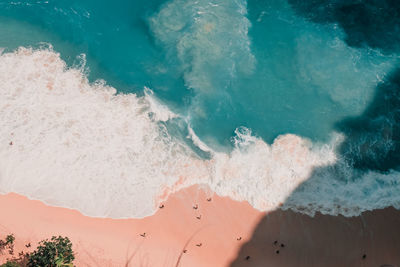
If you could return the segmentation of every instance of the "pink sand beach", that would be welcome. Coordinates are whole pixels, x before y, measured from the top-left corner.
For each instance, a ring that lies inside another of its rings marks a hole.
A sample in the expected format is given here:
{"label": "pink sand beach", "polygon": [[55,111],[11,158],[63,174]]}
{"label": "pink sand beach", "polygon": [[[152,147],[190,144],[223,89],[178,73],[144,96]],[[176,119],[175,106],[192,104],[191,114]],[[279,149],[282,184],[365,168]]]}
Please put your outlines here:
{"label": "pink sand beach", "polygon": [[[226,198],[222,198],[215,195],[211,196],[197,187],[192,187],[171,195],[165,203],[163,208],[159,209],[155,215],[140,219],[119,219],[93,218],[87,217],[76,211],[68,209],[48,206],[39,201],[31,200],[16,194],[9,194],[0,196],[0,209],[2,213],[0,223],[0,234],[4,236],[10,233],[14,233],[16,240],[16,251],[26,250],[24,244],[31,243],[33,248],[38,241],[56,235],[66,236],[71,239],[76,256],[75,266],[125,266],[128,262],[130,266],[177,266],[179,260],[179,266],[228,266],[235,258],[241,246],[251,237],[252,231],[264,214],[257,211],[245,202],[236,202]],[[140,236],[145,233],[145,237]],[[198,208],[194,209],[195,204]]]}
{"label": "pink sand beach", "polygon": [[[235,266],[400,266],[400,212],[392,208],[368,212],[356,217],[333,216],[318,214],[314,217],[289,211],[278,210],[267,214],[255,210],[247,202],[240,202],[210,194],[199,187],[194,186],[172,194],[163,204],[154,215],[141,219],[112,219],[87,217],[74,210],[48,206],[39,201],[31,200],[16,194],[0,195],[1,218],[0,223],[0,235],[14,233],[16,238],[16,251],[27,250],[24,244],[31,243],[34,248],[38,241],[56,235],[66,236],[71,239],[76,256],[75,266],[208,266],[212,267]],[[4,262],[8,255],[3,255],[0,262]]]}

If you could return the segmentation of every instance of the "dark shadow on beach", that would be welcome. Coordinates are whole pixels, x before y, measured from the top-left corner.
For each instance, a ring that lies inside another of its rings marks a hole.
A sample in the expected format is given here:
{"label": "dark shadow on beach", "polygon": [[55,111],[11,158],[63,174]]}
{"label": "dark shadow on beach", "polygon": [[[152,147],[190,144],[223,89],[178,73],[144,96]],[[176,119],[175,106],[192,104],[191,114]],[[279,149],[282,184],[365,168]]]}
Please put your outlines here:
{"label": "dark shadow on beach", "polygon": [[[231,267],[247,266],[400,266],[400,211],[391,207],[364,212],[358,216],[351,217],[324,215],[317,212],[314,217],[292,211],[278,209],[269,213],[260,221],[251,238],[241,248],[236,259],[232,262]],[[400,68],[387,75],[376,88],[374,97],[367,109],[359,116],[346,119],[337,123],[336,130],[344,135],[345,139],[336,151],[340,163],[315,169],[308,180],[296,188],[292,194],[286,199],[286,203],[294,204],[296,194],[301,194],[305,187],[317,190],[321,184],[333,184],[331,180],[336,179],[335,184],[349,184],[364,178],[364,174],[372,172],[381,177],[381,183],[385,183],[385,176],[400,168]],[[297,14],[317,23],[336,23],[341,26],[346,34],[346,43],[353,47],[368,47],[379,50],[384,54],[400,53],[400,2],[392,0],[314,0],[310,1],[288,0]],[[320,202],[332,201],[330,206],[340,208],[340,201],[335,204],[335,197],[330,196]],[[390,182],[395,186],[400,182],[393,178]],[[346,170],[352,169],[350,175]]]}
{"label": "dark shadow on beach", "polygon": [[[250,240],[241,247],[239,254],[231,266],[349,266],[400,266],[400,211],[392,208],[364,212],[360,216],[350,217],[324,215],[318,212],[314,217],[288,210],[284,211],[279,209],[267,214],[260,222],[256,228]],[[400,70],[399,69],[377,87],[375,97],[371,104],[361,116],[347,119],[337,124],[337,130],[345,134],[346,138],[337,151],[343,164],[328,166],[315,169],[309,179],[302,184],[287,198],[286,202],[295,203],[297,194],[301,194],[305,188],[313,188],[317,190],[320,185],[333,182],[325,179],[337,179],[336,184],[352,183],[358,179],[363,179],[363,174],[372,171],[383,176],[394,169],[398,169],[400,162]],[[355,171],[350,177],[346,171],[349,165]],[[322,203],[336,199],[333,197],[327,197]],[[339,202],[331,206],[340,206]]]}
{"label": "dark shadow on beach", "polygon": [[360,216],[355,217],[333,216],[318,214],[313,217],[288,210],[284,211],[278,210],[270,213],[261,220],[249,241],[242,246],[237,257],[232,263],[231,267],[252,266],[271,266],[275,267],[288,266],[295,267],[308,266],[323,267],[358,266],[374,266],[378,267],[383,265],[400,266],[400,212],[391,207],[387,209],[364,213]]}

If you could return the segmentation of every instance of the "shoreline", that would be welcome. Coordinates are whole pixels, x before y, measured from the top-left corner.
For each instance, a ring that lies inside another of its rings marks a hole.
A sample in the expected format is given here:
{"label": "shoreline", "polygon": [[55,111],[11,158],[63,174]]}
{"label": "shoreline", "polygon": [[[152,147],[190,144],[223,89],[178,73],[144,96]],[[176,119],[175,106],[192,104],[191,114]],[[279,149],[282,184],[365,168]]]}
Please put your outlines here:
{"label": "shoreline", "polygon": [[[2,215],[0,222],[0,234],[4,236],[11,233],[15,234],[16,240],[15,252],[27,251],[24,245],[30,242],[34,248],[38,241],[57,235],[69,237],[72,243],[76,258],[74,262],[75,266],[124,266],[133,254],[130,267],[145,264],[149,266],[175,266],[184,248],[188,251],[181,257],[180,266],[227,266],[236,256],[243,242],[251,237],[252,231],[264,214],[254,209],[246,202],[238,202],[214,194],[211,201],[206,201],[211,195],[196,185],[172,194],[164,203],[164,208],[158,210],[154,215],[140,219],[117,219],[88,217],[75,210],[49,206],[38,200],[30,200],[26,197],[13,193],[5,195],[0,195],[0,208]],[[0,263],[4,262],[6,254],[0,257]],[[236,241],[237,236],[242,236],[242,241]],[[192,209],[197,203],[198,209]],[[139,236],[146,232],[146,237]],[[244,215],[248,220],[242,221]],[[195,245],[202,243],[201,248]],[[200,219],[196,218],[201,215]]]}
{"label": "shoreline", "polygon": [[[72,242],[76,258],[74,262],[75,266],[124,266],[128,262],[133,266],[175,266],[179,260],[179,266],[263,266],[267,264],[274,266],[385,266],[400,266],[400,211],[390,207],[384,209],[364,212],[359,216],[350,217],[325,215],[318,213],[313,217],[289,210],[277,210],[267,213],[258,211],[245,202],[238,202],[226,197],[220,197],[199,186],[193,186],[171,194],[154,215],[139,219],[117,219],[88,217],[73,209],[48,206],[42,202],[13,193],[0,196],[0,209],[2,213],[0,221],[0,234],[2,238],[11,233],[16,237],[15,252],[27,251],[24,245],[30,242],[34,249],[38,241],[57,235],[69,237]],[[0,263],[3,263],[7,255],[0,255]],[[367,258],[361,259],[365,253]],[[139,235],[145,233],[145,238]],[[278,255],[275,250],[281,250]],[[197,205],[197,209],[192,208]]]}

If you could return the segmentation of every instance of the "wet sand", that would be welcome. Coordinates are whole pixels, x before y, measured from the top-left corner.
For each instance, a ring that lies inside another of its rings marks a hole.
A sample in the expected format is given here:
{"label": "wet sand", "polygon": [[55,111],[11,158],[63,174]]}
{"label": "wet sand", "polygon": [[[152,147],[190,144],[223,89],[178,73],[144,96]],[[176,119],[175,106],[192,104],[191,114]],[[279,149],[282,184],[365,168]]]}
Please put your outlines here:
{"label": "wet sand", "polygon": [[[73,243],[73,248],[76,253],[75,266],[125,266],[128,261],[130,266],[187,266],[191,267],[256,266],[400,266],[400,212],[392,208],[364,213],[360,216],[350,218],[317,214],[314,218],[290,211],[278,210],[267,214],[255,210],[247,203],[219,197],[206,190],[196,186],[172,194],[155,215],[140,219],[110,219],[86,217],[74,210],[48,206],[39,201],[31,200],[16,194],[0,195],[0,233],[3,238],[6,234],[14,233],[16,238],[16,252],[28,250],[24,245],[31,242],[34,248],[38,241],[56,235],[68,236]],[[5,261],[5,254],[0,259],[0,263]]]}

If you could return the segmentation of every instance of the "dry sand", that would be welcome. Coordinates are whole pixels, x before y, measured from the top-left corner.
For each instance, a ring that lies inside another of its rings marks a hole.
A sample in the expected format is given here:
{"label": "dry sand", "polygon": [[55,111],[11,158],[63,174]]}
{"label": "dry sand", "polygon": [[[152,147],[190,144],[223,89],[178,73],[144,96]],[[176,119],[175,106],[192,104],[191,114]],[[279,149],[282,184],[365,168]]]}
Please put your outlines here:
{"label": "dry sand", "polygon": [[[131,257],[130,266],[178,266],[190,267],[255,266],[384,266],[400,266],[400,212],[392,208],[364,213],[360,216],[350,218],[317,214],[314,218],[290,211],[278,210],[267,214],[257,211],[245,202],[239,202],[213,195],[199,187],[195,186],[171,195],[164,205],[155,215],[141,219],[107,219],[86,217],[74,210],[48,206],[39,201],[31,200],[16,194],[0,195],[0,233],[3,237],[9,233],[15,233],[17,244],[16,251],[27,250],[23,245],[30,242],[34,248],[38,241],[56,235],[70,236],[76,256],[75,266],[125,266]],[[197,204],[199,209],[192,209]],[[146,237],[139,236],[145,232]],[[201,219],[195,218],[201,214]],[[181,253],[185,248],[187,253]],[[4,261],[4,254],[0,261]],[[211,201],[206,200],[211,197]]]}
{"label": "dry sand", "polygon": [[[23,245],[29,242],[36,246],[37,241],[56,235],[68,236],[73,243],[73,248],[76,253],[76,259],[74,263],[78,266],[124,266],[128,259],[132,256],[129,266],[175,266],[181,254],[180,266],[228,266],[230,262],[234,260],[242,244],[251,237],[252,231],[264,214],[254,210],[247,202],[238,202],[225,198],[218,197],[196,187],[191,187],[170,196],[164,204],[164,208],[158,210],[155,215],[141,219],[108,219],[87,217],[74,210],[56,207],[50,207],[39,201],[31,200],[16,194],[9,194],[0,196],[0,234],[3,239],[7,233],[14,233],[17,241],[16,251],[27,250]],[[147,237],[139,236],[145,232]],[[197,204],[199,209],[192,209]],[[182,253],[185,248],[187,253]],[[241,236],[242,240],[236,240]],[[202,243],[200,247],[195,245]],[[195,218],[201,215],[200,219]],[[206,200],[211,197],[211,201]]]}

